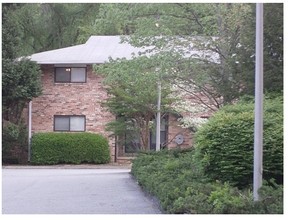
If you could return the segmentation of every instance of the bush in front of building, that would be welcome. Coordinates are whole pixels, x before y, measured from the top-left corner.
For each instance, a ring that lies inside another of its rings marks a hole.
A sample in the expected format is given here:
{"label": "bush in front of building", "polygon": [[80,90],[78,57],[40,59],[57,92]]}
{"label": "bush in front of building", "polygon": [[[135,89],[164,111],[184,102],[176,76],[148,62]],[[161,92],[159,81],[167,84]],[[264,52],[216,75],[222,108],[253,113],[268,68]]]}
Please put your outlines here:
{"label": "bush in front of building", "polygon": [[108,163],[110,160],[110,153],[108,141],[106,138],[98,134],[88,133],[37,133],[33,135],[32,139],[31,152],[31,163],[36,165],[40,165],[65,164],[63,163],[70,164],[93,163],[98,164]]}
{"label": "bush in front of building", "polygon": [[[237,104],[224,107],[218,112],[196,133],[195,142],[195,146],[198,152],[199,157],[204,167],[205,173],[214,180],[219,180],[223,182],[227,181],[231,184],[238,187],[245,187],[252,184],[253,176],[253,157],[254,135],[254,102],[253,101],[241,101]],[[281,96],[271,99],[265,99],[264,104],[263,139],[263,176],[265,180],[275,179],[278,184],[283,184],[283,99]]]}

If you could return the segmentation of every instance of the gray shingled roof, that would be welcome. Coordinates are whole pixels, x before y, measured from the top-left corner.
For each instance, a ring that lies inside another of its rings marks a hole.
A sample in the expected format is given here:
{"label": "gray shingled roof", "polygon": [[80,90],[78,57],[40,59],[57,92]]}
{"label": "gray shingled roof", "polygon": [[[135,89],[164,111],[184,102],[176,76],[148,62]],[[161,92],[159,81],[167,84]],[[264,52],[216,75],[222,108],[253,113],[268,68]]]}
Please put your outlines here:
{"label": "gray shingled roof", "polygon": [[121,43],[121,39],[120,36],[91,36],[85,44],[78,45],[59,49],[36,53],[30,56],[31,60],[36,62],[39,64],[96,64],[103,63],[108,61],[110,57],[114,59],[119,58],[123,58],[132,59],[133,54],[138,55],[138,53],[144,51],[144,48],[140,48],[134,47],[127,43]]}
{"label": "gray shingled roof", "polygon": [[[148,49],[152,49],[153,47],[138,48],[133,46],[128,43],[121,43],[121,36],[91,36],[85,44],[78,45],[64,48],[37,53],[33,54],[29,58],[39,64],[99,64],[103,63],[108,62],[110,57],[113,59],[122,58],[131,59],[134,55],[138,57],[139,52],[143,52]],[[219,56],[215,52],[207,51],[200,51],[193,47],[193,43],[189,43],[184,39],[186,42],[186,46],[180,46],[179,51],[183,50],[186,54],[182,56],[187,58],[189,57],[201,57],[204,59],[214,62],[218,63]],[[167,47],[166,50],[170,51],[169,50],[174,47],[177,51],[177,45],[174,45],[174,41],[171,41],[171,48]],[[152,52],[147,55],[151,55],[154,53]],[[181,40],[180,38],[177,40]]]}

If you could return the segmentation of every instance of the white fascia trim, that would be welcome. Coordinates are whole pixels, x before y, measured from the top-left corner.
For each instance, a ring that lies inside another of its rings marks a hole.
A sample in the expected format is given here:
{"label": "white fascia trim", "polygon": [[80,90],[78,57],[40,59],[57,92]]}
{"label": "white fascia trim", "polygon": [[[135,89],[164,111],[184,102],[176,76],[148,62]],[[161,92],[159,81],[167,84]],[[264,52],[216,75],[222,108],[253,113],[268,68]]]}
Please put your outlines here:
{"label": "white fascia trim", "polygon": [[87,67],[87,64],[77,64],[73,63],[75,64],[55,64],[54,67]]}

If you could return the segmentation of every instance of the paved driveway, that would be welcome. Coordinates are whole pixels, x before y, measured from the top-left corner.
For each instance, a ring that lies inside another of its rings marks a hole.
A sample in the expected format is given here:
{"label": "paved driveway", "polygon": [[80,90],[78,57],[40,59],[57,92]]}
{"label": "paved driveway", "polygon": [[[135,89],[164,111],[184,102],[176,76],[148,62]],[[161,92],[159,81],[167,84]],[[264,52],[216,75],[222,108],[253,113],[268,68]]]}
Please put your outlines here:
{"label": "paved driveway", "polygon": [[151,198],[145,195],[129,174],[129,169],[48,169],[4,169],[2,171],[2,213],[5,214],[159,214],[161,213],[156,204]]}

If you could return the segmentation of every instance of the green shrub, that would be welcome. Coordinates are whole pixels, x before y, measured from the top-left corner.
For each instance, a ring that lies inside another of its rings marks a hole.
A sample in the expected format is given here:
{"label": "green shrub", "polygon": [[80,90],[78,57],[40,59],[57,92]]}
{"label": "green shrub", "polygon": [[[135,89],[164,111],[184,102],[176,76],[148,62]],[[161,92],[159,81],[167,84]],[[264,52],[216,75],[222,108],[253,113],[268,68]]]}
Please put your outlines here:
{"label": "green shrub", "polygon": [[23,122],[18,123],[20,124],[15,124],[11,122],[7,121],[4,121],[2,125],[2,162],[7,163],[19,163],[20,160],[21,162],[21,158],[17,158],[23,156],[21,155],[16,155],[12,153],[17,148],[18,150],[21,149],[21,152],[27,152],[28,140],[28,132],[26,126]]}
{"label": "green shrub", "polygon": [[70,163],[76,164],[85,163],[94,163],[98,164],[105,163],[109,162],[110,158],[110,154],[109,147],[107,139],[102,136],[98,134],[86,133],[38,133],[33,135],[32,140],[32,144],[31,148],[32,154],[31,159],[31,163],[36,164],[47,164]]}
{"label": "green shrub", "polygon": [[190,151],[184,150],[185,151],[177,150],[163,150],[159,152],[156,152],[140,154],[133,162],[131,172],[136,178],[140,186],[141,186],[147,191],[159,198],[160,203],[163,209],[169,212],[173,209],[173,202],[180,196],[184,196],[186,188],[190,186],[192,181],[196,179],[202,178],[203,181],[204,179],[200,168],[194,164],[194,160],[192,160],[194,150],[190,148]]}
{"label": "green shrub", "polygon": [[2,129],[2,147],[5,148],[10,148],[8,147],[16,143],[20,145],[25,145],[27,142],[27,138],[28,134],[27,129],[24,123],[22,122],[18,123],[20,124],[15,124],[11,122],[7,121],[6,120],[3,124]]}
{"label": "green shrub", "polygon": [[279,185],[272,179],[269,181],[264,181],[263,186],[260,188],[259,193],[261,200],[261,201],[256,203],[254,207],[256,210],[257,208],[257,213],[263,213],[280,214],[278,213],[283,214],[283,185]]}
{"label": "green shrub", "polygon": [[258,202],[253,202],[253,197],[250,189],[241,190],[226,183],[222,183],[218,181],[212,181],[206,178],[201,168],[201,164],[198,164],[195,152],[192,148],[190,151],[172,150],[141,154],[133,162],[131,172],[142,187],[151,194],[157,197],[164,212],[169,213],[180,214],[184,213],[191,214],[225,214],[231,213],[235,214],[278,213],[283,213],[283,187],[273,183],[268,184],[264,182],[264,186],[260,189],[260,195],[263,200]]}
{"label": "green shrub", "polygon": [[[245,187],[253,182],[253,157],[254,135],[254,104],[251,102],[239,102],[238,104],[225,107],[214,115],[196,134],[195,141],[196,148],[206,174],[210,177],[215,180],[227,181],[231,184],[240,187]],[[277,183],[283,183],[283,103],[281,98],[271,100],[265,100],[264,114],[263,153],[263,175],[264,179],[268,180],[272,178],[276,179]]]}

